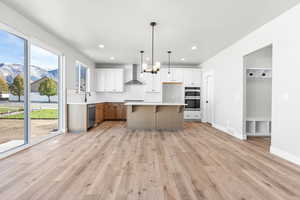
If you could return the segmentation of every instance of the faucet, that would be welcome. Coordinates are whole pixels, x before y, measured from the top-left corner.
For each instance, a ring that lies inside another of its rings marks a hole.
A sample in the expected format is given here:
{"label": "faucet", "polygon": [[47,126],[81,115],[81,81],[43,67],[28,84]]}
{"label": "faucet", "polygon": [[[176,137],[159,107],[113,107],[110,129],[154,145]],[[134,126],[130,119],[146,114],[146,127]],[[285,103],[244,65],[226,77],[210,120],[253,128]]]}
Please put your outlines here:
{"label": "faucet", "polygon": [[87,101],[87,95],[91,96],[91,92],[88,92],[86,89],[84,94],[85,96],[84,102],[86,103]]}

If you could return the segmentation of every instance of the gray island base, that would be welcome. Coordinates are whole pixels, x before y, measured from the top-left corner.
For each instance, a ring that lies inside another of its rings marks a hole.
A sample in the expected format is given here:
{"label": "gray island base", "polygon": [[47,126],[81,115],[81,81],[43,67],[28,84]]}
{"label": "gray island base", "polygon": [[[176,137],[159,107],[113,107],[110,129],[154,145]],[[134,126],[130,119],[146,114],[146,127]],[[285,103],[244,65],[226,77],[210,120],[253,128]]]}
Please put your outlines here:
{"label": "gray island base", "polygon": [[183,129],[184,114],[183,113],[185,104],[179,103],[149,103],[139,102],[135,103],[131,102],[125,104],[127,107],[127,127],[130,129],[151,129],[172,130],[176,130]]}

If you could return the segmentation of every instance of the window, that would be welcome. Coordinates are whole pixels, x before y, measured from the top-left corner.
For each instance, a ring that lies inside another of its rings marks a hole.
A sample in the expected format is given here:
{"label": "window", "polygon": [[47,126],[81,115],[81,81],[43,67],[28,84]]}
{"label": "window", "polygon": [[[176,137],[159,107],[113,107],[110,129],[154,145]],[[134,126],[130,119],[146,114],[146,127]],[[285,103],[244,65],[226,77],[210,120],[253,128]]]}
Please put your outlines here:
{"label": "window", "polygon": [[81,92],[89,91],[89,72],[88,67],[80,62],[77,61],[76,64],[76,87],[80,93]]}
{"label": "window", "polygon": [[26,121],[23,114],[26,113],[26,101],[25,94],[27,89],[26,84],[26,77],[27,73],[26,66],[26,55],[25,48],[27,48],[27,41],[24,39],[13,34],[0,29],[0,153],[4,152],[27,143],[27,130],[25,125]]}

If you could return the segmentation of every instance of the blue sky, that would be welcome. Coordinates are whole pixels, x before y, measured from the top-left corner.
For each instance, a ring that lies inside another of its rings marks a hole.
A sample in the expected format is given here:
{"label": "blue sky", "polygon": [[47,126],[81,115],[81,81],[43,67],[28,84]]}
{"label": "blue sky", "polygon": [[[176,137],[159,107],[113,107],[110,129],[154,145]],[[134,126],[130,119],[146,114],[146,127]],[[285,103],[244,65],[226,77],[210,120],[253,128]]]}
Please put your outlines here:
{"label": "blue sky", "polygon": [[[0,63],[14,63],[23,64],[24,62],[24,40],[14,35],[2,30],[0,30]],[[50,52],[36,46],[32,45],[31,48],[31,64],[39,66],[45,69],[50,70],[57,69],[58,63],[58,57]]]}

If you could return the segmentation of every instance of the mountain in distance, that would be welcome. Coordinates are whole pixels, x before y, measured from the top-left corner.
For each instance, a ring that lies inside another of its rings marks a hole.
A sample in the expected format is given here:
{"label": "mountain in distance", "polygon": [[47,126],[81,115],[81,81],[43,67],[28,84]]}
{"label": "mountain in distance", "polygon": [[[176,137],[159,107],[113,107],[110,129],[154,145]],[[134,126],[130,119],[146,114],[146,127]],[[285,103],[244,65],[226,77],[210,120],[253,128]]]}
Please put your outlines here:
{"label": "mountain in distance", "polygon": [[58,80],[59,74],[58,75],[58,71],[56,68],[55,70],[51,70],[47,72],[53,76],[51,77],[56,77],[55,80]]}
{"label": "mountain in distance", "polygon": [[[20,64],[14,64],[0,63],[0,76],[5,78],[9,85],[10,84],[11,84],[16,76],[20,74],[23,76],[24,76],[24,65]],[[39,66],[31,65],[30,68],[31,82],[33,82],[40,79],[44,77],[48,77],[58,81],[58,70],[52,70],[48,71]]]}

